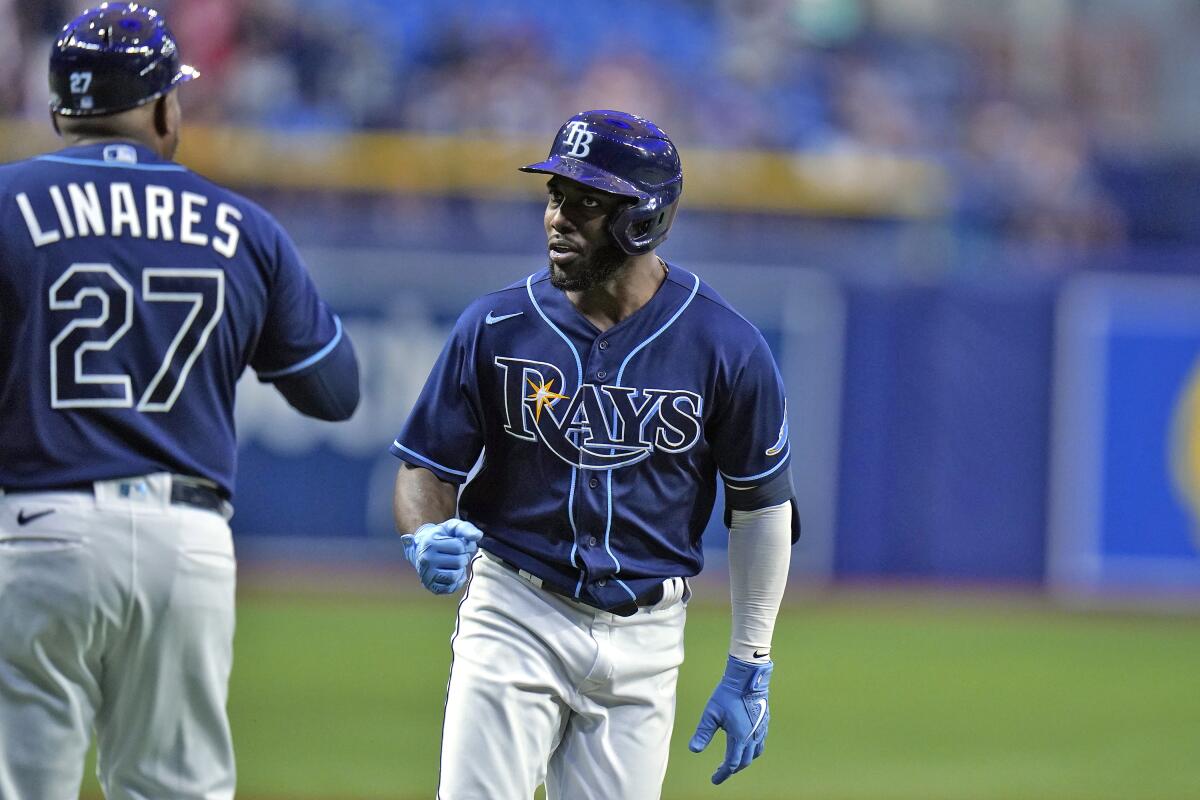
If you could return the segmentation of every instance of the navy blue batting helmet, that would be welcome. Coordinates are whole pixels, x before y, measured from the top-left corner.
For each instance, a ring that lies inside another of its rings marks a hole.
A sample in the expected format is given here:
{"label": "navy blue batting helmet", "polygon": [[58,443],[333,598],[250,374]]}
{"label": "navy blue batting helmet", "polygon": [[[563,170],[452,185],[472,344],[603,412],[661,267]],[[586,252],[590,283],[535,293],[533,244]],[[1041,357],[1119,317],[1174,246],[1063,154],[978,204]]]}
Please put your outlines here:
{"label": "navy blue batting helmet", "polygon": [[593,110],[574,115],[559,130],[546,160],[523,167],[522,171],[558,175],[608,193],[628,198],[633,202],[612,216],[609,225],[612,235],[622,250],[631,255],[647,252],[665,240],[675,216],[682,189],[682,170],[677,150],[666,134],[649,120],[619,111]]}
{"label": "navy blue batting helmet", "polygon": [[49,75],[52,112],[65,116],[96,116],[120,112],[149,102],[165,94],[178,84],[199,76],[197,71],[181,62],[176,41],[159,12],[134,2],[106,3],[83,13],[63,28],[51,52]]}

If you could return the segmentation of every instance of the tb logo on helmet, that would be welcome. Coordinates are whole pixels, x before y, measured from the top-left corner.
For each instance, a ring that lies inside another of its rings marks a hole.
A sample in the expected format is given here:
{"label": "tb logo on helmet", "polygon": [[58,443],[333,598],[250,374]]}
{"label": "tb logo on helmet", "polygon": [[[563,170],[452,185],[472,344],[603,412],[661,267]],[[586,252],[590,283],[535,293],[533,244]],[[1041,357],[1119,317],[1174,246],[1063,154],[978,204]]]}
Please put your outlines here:
{"label": "tb logo on helmet", "polygon": [[568,132],[563,144],[570,145],[571,149],[566,154],[573,157],[582,158],[588,156],[590,152],[590,145],[595,135],[587,129],[587,121],[575,120],[568,123]]}

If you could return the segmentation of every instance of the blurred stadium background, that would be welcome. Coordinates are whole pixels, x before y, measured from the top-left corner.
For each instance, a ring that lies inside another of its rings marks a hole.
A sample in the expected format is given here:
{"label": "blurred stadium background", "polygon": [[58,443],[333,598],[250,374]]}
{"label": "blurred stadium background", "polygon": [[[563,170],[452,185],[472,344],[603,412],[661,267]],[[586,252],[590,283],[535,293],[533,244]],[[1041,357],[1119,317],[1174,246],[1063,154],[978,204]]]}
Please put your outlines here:
{"label": "blurred stadium background", "polygon": [[[541,183],[514,170],[543,153],[561,121],[583,107],[614,107],[658,121],[681,146],[685,170],[684,205],[663,255],[698,271],[765,330],[790,388],[795,479],[806,524],[779,633],[771,740],[765,760],[719,789],[706,784],[717,755],[691,756],[682,748],[720,667],[727,632],[721,529],[706,536],[710,565],[693,604],[667,798],[1200,798],[1200,210],[1200,2],[1181,0],[624,0],[586,4],[492,0],[174,0],[161,7],[203,78],[181,90],[188,125],[180,161],[263,202],[295,236],[328,298],[342,311],[364,362],[365,401],[352,422],[334,427],[301,419],[250,379],[240,395],[241,465],[235,529],[243,572],[232,709],[244,797],[254,800],[431,797],[453,607],[422,596],[402,561],[387,506],[396,462],[386,453],[456,314],[470,298],[542,266]],[[63,0],[0,0],[0,161],[58,147],[47,121],[46,53],[56,29],[87,3]]]}

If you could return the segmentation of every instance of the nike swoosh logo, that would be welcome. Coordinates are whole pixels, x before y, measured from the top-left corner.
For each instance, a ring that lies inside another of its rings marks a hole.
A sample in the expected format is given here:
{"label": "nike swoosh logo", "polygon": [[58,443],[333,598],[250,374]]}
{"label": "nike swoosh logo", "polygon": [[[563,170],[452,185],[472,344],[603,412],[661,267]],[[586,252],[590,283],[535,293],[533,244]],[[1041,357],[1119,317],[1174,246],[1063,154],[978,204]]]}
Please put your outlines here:
{"label": "nike swoosh logo", "polygon": [[761,724],[765,716],[767,709],[767,702],[765,699],[761,699],[756,702],[759,708],[757,719],[748,735],[752,736]]}
{"label": "nike swoosh logo", "polygon": [[773,457],[781,453],[786,447],[788,440],[788,430],[789,426],[787,416],[787,404],[785,399],[783,410],[783,422],[779,431],[777,442],[769,449],[765,451],[765,455]]}
{"label": "nike swoosh logo", "polygon": [[768,656],[770,651],[768,650],[761,652],[757,651],[753,652],[753,658],[763,658]]}
{"label": "nike swoosh logo", "polygon": [[51,509],[28,515],[27,516],[23,509],[19,512],[17,519],[18,525],[23,526],[48,515],[55,513],[55,509]]}
{"label": "nike swoosh logo", "polygon": [[524,311],[520,311],[500,316],[494,316],[493,312],[490,310],[485,319],[485,323],[489,325],[493,325],[499,322],[518,316],[523,315]]}

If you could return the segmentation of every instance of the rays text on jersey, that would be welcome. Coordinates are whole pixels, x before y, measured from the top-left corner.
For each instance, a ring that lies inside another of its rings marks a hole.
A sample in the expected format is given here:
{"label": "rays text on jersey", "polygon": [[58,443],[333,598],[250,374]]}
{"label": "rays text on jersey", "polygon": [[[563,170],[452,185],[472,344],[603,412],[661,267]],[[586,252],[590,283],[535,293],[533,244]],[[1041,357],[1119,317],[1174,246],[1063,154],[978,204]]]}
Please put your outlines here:
{"label": "rays text on jersey", "polygon": [[680,389],[644,388],[585,383],[570,395],[551,387],[565,385],[563,373],[557,366],[543,361],[497,356],[493,361],[501,372],[504,394],[507,434],[526,441],[540,442],[559,458],[574,466],[586,469],[609,470],[638,463],[656,452],[681,453],[688,451],[699,441],[702,431],[703,398],[695,392]]}
{"label": "rays text on jersey", "polygon": [[236,222],[242,219],[242,212],[229,203],[219,202],[210,212],[208,196],[150,183],[137,193],[129,182],[115,182],[105,185],[89,181],[82,184],[67,183],[65,187],[56,184],[46,187],[50,204],[36,203],[23,191],[15,197],[35,248],[76,237],[101,236],[141,238],[210,247],[225,258],[232,258],[236,253],[241,234]]}

